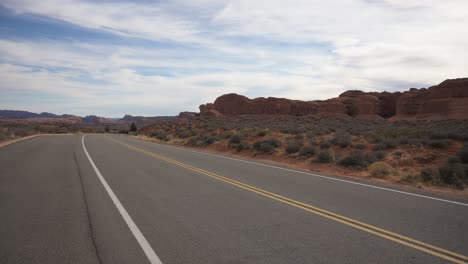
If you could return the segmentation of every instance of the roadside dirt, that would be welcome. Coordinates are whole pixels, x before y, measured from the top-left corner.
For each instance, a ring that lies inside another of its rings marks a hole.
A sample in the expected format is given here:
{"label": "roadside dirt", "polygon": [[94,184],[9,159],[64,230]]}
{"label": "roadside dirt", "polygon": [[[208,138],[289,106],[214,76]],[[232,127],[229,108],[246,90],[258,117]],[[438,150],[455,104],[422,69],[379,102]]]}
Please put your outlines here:
{"label": "roadside dirt", "polygon": [[[323,164],[315,162],[311,163],[310,160],[304,160],[285,157],[281,155],[252,154],[251,152],[238,152],[232,149],[228,149],[224,146],[220,144],[216,144],[206,147],[191,147],[175,142],[167,143],[156,139],[143,136],[130,136],[134,138],[145,141],[179,147],[187,149],[203,151],[213,154],[254,161],[270,165],[292,169],[329,176],[348,179],[355,180],[365,183],[371,183],[386,187],[396,187],[400,189],[411,191],[424,191],[456,199],[468,200],[468,189],[461,190],[440,186],[436,186],[419,183],[413,184],[407,183],[403,183],[400,176],[390,175],[384,178],[374,178],[370,177],[368,171],[364,170],[351,169],[344,167],[331,164]],[[411,164],[406,165],[403,171],[410,170]]]}

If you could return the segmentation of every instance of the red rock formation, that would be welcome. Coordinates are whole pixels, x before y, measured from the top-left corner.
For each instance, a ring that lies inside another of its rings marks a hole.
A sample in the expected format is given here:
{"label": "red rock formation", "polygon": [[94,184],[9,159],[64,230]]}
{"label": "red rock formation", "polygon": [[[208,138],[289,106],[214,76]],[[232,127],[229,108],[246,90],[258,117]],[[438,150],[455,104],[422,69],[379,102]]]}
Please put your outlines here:
{"label": "red rock formation", "polygon": [[346,112],[349,116],[354,117],[360,118],[375,119],[382,117],[378,115],[379,111],[380,101],[378,97],[374,95],[362,92],[363,91],[348,91],[342,94],[337,98],[346,106]]}
{"label": "red rock formation", "polygon": [[300,116],[305,115],[338,116],[372,119],[379,119],[386,118],[391,120],[408,119],[423,119],[446,118],[468,119],[468,78],[461,79],[447,80],[438,85],[428,88],[417,89],[413,88],[403,93],[375,92],[367,93],[355,90],[343,92],[338,98],[334,98],[324,101],[304,101],[270,97],[250,99],[244,96],[235,94],[228,94],[218,97],[213,104],[200,105],[200,115],[214,117],[219,116],[276,114]]}
{"label": "red rock formation", "polygon": [[447,80],[438,85],[429,88],[415,89],[414,88],[409,91],[403,93],[397,102],[397,111],[396,116],[392,117],[392,120],[405,119],[468,119],[468,78]]}

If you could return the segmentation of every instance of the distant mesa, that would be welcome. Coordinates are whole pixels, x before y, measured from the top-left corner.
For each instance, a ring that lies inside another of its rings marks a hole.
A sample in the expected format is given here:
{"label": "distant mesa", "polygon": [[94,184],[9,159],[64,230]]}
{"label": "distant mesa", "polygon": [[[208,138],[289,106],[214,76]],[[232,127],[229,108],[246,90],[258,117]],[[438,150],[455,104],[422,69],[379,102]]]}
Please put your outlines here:
{"label": "distant mesa", "polygon": [[82,123],[91,124],[97,124],[106,123],[110,123],[114,122],[112,119],[101,117],[94,115],[89,115],[80,119]]}
{"label": "distant mesa", "polygon": [[121,119],[120,120],[122,121],[137,122],[144,121],[142,120],[146,117],[140,116],[134,116],[130,115],[126,115]]}
{"label": "distant mesa", "polygon": [[287,115],[298,116],[311,115],[337,117],[348,117],[364,119],[387,119],[392,121],[405,119],[468,119],[468,78],[447,80],[435,86],[420,89],[412,88],[408,91],[402,92],[365,92],[357,90],[347,91],[334,98],[323,101],[304,101],[270,97],[250,99],[244,96],[232,93],[220,96],[212,103],[200,105],[200,116],[205,117],[233,116],[238,115]]}
{"label": "distant mesa", "polygon": [[198,114],[200,113],[195,112],[191,112],[185,111],[184,112],[180,112],[178,116],[178,118],[182,118],[189,119],[194,118],[200,115]]}

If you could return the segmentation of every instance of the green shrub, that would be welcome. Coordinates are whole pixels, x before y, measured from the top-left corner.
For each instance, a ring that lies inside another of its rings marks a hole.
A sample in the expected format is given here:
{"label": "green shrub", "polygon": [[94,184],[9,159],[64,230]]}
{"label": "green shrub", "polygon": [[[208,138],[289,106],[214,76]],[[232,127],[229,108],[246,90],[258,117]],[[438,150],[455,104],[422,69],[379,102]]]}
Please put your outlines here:
{"label": "green shrub", "polygon": [[320,148],[323,149],[327,149],[331,147],[331,143],[329,141],[325,141],[320,143]]}
{"label": "green shrub", "polygon": [[199,138],[198,137],[194,137],[190,139],[187,143],[189,145],[193,146],[197,146],[199,141]]}
{"label": "green shrub", "polygon": [[450,141],[446,140],[437,140],[433,139],[429,141],[428,144],[430,147],[437,148],[441,149],[446,148],[450,145]]}
{"label": "green shrub", "polygon": [[203,141],[203,145],[206,146],[213,144],[217,139],[215,136],[208,136],[204,137]]}
{"label": "green shrub", "polygon": [[463,148],[457,153],[457,155],[460,159],[462,163],[468,164],[468,144],[465,144]]}
{"label": "green shrub", "polygon": [[427,167],[426,167],[422,169],[420,173],[420,176],[423,182],[428,183],[438,183],[440,180],[440,175],[439,170]]}
{"label": "green shrub", "polygon": [[359,144],[355,145],[355,148],[360,150],[364,150],[366,147],[366,145],[364,144]]}
{"label": "green shrub", "polygon": [[267,129],[261,129],[256,131],[255,131],[253,135],[256,137],[262,137],[268,134],[269,132],[269,130]]}
{"label": "green shrub", "polygon": [[130,132],[136,132],[137,131],[137,127],[135,123],[136,122],[132,122],[129,129]]}
{"label": "green shrub", "polygon": [[368,159],[365,154],[361,151],[354,151],[348,156],[342,159],[338,162],[339,164],[340,165],[348,167],[357,167],[361,168],[365,167],[369,164]]}
{"label": "green shrub", "polygon": [[265,142],[261,142],[260,144],[254,144],[254,147],[257,151],[265,153],[269,153],[273,152],[273,151],[275,147]]}
{"label": "green shrub", "polygon": [[242,142],[243,138],[243,136],[239,134],[235,134],[231,136],[229,142],[229,144],[240,144]]}
{"label": "green shrub", "polygon": [[[162,130],[160,130],[158,131],[151,134],[150,133],[150,137],[156,138],[156,139],[164,141],[169,141],[170,139],[169,135],[164,131]],[[131,130],[130,132],[132,132]]]}
{"label": "green shrub", "polygon": [[304,135],[302,134],[296,134],[294,137],[294,138],[296,141],[300,141],[304,140]]}
{"label": "green shrub", "polygon": [[177,135],[178,137],[183,139],[187,138],[191,136],[191,132],[186,130],[184,131],[180,131]]}
{"label": "green shrub", "polygon": [[254,149],[260,152],[266,153],[270,153],[273,152],[274,149],[281,146],[281,142],[279,140],[275,139],[271,138],[273,139],[268,139],[255,142],[253,145]]}
{"label": "green shrub", "polygon": [[448,158],[447,163],[450,164],[462,163],[461,158],[458,156],[452,156]]}
{"label": "green shrub", "polygon": [[312,146],[305,146],[300,150],[299,155],[301,157],[307,157],[305,158],[311,157],[316,154],[316,149]]}
{"label": "green shrub", "polygon": [[317,143],[315,139],[316,138],[310,138],[309,141],[309,145],[313,146],[311,145],[317,145]]}
{"label": "green shrub", "polygon": [[465,188],[463,187],[468,184],[468,165],[464,164],[446,164],[446,165],[440,168],[439,169],[440,179],[441,183],[456,187],[461,189]]}
{"label": "green shrub", "polygon": [[388,139],[383,141],[382,141],[375,144],[373,149],[377,151],[380,150],[385,150],[389,149],[394,148],[400,143],[393,139]]}
{"label": "green shrub", "polygon": [[345,148],[349,146],[351,143],[351,137],[349,134],[345,133],[337,133],[333,139],[331,141],[332,144],[340,146],[341,148]]}
{"label": "green shrub", "polygon": [[328,151],[321,151],[318,155],[317,157],[317,161],[321,163],[333,163],[335,162],[335,158],[334,154]]}
{"label": "green shrub", "polygon": [[383,151],[376,151],[371,154],[375,156],[377,160],[383,160],[385,157],[385,152]]}
{"label": "green shrub", "polygon": [[285,149],[288,154],[298,153],[302,146],[302,143],[300,142],[294,141],[292,142],[288,142],[286,147]]}
{"label": "green shrub", "polygon": [[236,149],[239,153],[241,151],[250,149],[250,144],[248,142],[242,141],[241,143],[237,144]]}
{"label": "green shrub", "polygon": [[384,162],[380,161],[369,166],[368,170],[369,170],[371,176],[374,177],[379,178],[384,177],[388,175],[392,172],[392,167],[388,164]]}

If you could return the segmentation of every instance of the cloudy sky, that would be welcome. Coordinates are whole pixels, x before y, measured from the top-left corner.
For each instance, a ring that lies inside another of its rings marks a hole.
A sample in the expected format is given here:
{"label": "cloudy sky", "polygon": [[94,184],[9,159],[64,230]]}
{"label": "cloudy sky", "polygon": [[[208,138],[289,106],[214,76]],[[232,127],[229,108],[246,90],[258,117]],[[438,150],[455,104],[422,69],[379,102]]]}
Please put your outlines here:
{"label": "cloudy sky", "polygon": [[213,101],[216,97],[225,93],[236,92],[250,97],[271,96],[310,100],[334,97],[348,89],[358,89],[366,91],[392,91],[437,84],[447,78],[468,77],[468,1],[464,0],[304,0],[251,0],[225,1],[219,0],[125,1],[119,0],[93,1],[63,0],[0,0],[0,109],[15,109],[84,115],[91,114],[114,117],[126,114],[143,115],[172,115],[184,110],[197,111],[199,104]]}

